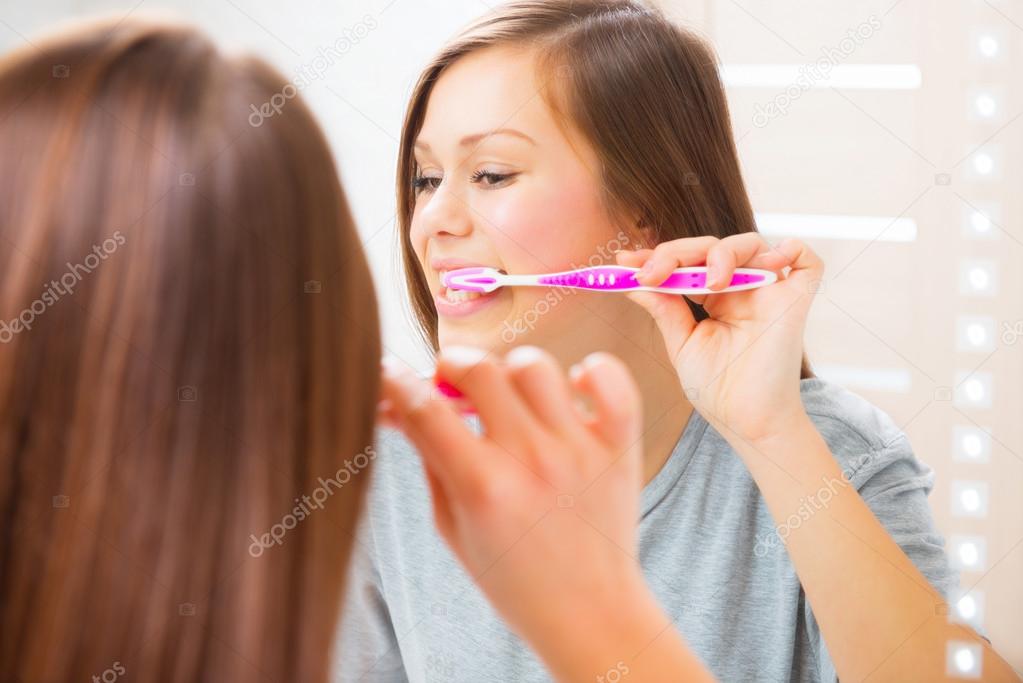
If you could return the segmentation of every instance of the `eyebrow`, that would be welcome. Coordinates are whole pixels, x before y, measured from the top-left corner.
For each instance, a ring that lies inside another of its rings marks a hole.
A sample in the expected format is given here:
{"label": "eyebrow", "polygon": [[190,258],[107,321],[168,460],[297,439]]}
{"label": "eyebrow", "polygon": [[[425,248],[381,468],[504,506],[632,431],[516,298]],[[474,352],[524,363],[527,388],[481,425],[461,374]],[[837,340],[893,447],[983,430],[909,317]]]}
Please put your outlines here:
{"label": "eyebrow", "polygon": [[[484,139],[498,135],[505,135],[519,138],[528,142],[536,146],[535,140],[526,134],[513,128],[499,128],[491,131],[478,133],[463,137],[459,142],[459,147],[466,147],[478,143]],[[431,147],[425,142],[417,139],[414,146],[428,151]]]}

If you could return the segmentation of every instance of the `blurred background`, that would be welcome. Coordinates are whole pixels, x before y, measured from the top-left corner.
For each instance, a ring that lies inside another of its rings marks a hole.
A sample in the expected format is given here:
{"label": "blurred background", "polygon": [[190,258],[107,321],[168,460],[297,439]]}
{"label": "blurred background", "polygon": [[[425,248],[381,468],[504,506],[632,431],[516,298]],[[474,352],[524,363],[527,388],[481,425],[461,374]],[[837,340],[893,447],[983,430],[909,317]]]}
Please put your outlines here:
{"label": "blurred background", "polygon": [[[1023,670],[1023,454],[1023,100],[1023,4],[1016,0],[963,0],[935,3],[918,0],[823,0],[812,3],[769,3],[762,0],[664,0],[658,3],[670,16],[704,34],[717,48],[729,97],[736,139],[761,230],[771,239],[795,235],[807,241],[826,261],[827,271],[808,323],[807,352],[818,375],[847,387],[887,411],[906,432],[917,453],[937,474],[931,502],[953,559],[962,571],[961,590],[948,617],[978,625],[1017,671]],[[404,106],[419,69],[447,38],[494,3],[481,0],[302,0],[286,3],[263,0],[4,0],[0,7],[0,52],[32,42],[39,32],[89,15],[167,17],[198,23],[227,48],[258,52],[291,77],[328,132],[376,278],[387,350],[426,372],[430,361],[418,344],[403,297],[394,223],[394,167]]]}

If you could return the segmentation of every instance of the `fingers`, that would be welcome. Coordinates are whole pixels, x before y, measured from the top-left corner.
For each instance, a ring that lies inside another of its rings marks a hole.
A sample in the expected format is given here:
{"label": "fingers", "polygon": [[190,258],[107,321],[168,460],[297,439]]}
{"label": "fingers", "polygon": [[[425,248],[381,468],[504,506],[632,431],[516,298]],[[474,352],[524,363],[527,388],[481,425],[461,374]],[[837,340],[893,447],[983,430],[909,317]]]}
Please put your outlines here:
{"label": "fingers", "polygon": [[381,399],[389,404],[389,413],[398,426],[415,446],[427,469],[460,488],[474,489],[483,477],[482,465],[476,456],[477,438],[458,415],[448,401],[434,395],[430,384],[416,377],[410,370],[389,362],[384,364],[381,388]]}
{"label": "fingers", "polygon": [[437,375],[463,393],[466,399],[476,409],[488,437],[512,453],[516,454],[529,452],[529,446],[538,440],[540,426],[533,412],[523,401],[507,370],[499,364],[499,359],[480,349],[461,346],[451,346],[441,350],[437,362]]}
{"label": "fingers", "polygon": [[573,368],[573,383],[580,392],[589,398],[594,415],[590,429],[611,448],[616,458],[622,451],[635,445],[639,439],[641,432],[642,408],[639,390],[632,376],[623,362],[610,354],[602,352],[596,352],[586,357],[581,364]]}
{"label": "fingers", "polygon": [[730,285],[736,267],[759,268],[779,270],[787,264],[788,260],[785,255],[769,245],[758,232],[748,232],[726,237],[713,245],[708,252],[706,261],[708,268],[708,287],[714,290],[722,289]]}
{"label": "fingers", "polygon": [[647,286],[656,286],[669,277],[673,270],[679,267],[698,265],[704,263],[709,249],[720,240],[712,236],[703,236],[669,241],[659,244],[642,266],[636,277],[641,284]]}
{"label": "fingers", "polygon": [[573,399],[560,366],[552,356],[534,346],[519,346],[508,353],[504,359],[513,383],[526,404],[532,411],[537,420],[552,430],[561,433],[569,433],[583,429],[573,405]]}
{"label": "fingers", "polygon": [[616,262],[620,265],[628,267],[641,267],[649,258],[653,253],[653,249],[640,249],[635,251],[621,250],[615,253],[616,258]]}
{"label": "fingers", "polygon": [[[825,269],[825,265],[822,259],[808,246],[800,240],[795,238],[788,238],[776,245],[775,250],[781,254],[791,268],[786,278],[808,289],[812,283],[821,281]],[[818,287],[814,287],[811,291],[816,291]]]}
{"label": "fingers", "polygon": [[382,399],[377,403],[376,418],[376,424],[381,427],[385,427],[395,429],[401,429],[391,401],[387,399]]}
{"label": "fingers", "polygon": [[[635,251],[627,251],[623,250],[616,252],[616,262],[620,265],[628,267],[641,267],[653,254],[653,249],[642,249]],[[701,305],[702,306],[707,295],[687,294],[686,297]]]}
{"label": "fingers", "polygon": [[455,526],[454,513],[451,506],[452,502],[446,487],[442,484],[437,473],[432,468],[424,468],[430,492],[436,526],[442,537],[450,544],[454,537]]}
{"label": "fingers", "polygon": [[[779,270],[787,265],[790,259],[787,254],[769,245],[758,232],[750,231],[726,237],[722,239],[712,236],[678,239],[662,243],[652,250],[646,249],[633,252],[619,251],[616,256],[619,264],[633,267],[642,266],[636,278],[644,285],[655,286],[667,278],[675,268],[706,264],[708,271],[708,288],[716,291],[729,286],[736,267],[743,267]],[[705,295],[689,297],[702,305]]]}

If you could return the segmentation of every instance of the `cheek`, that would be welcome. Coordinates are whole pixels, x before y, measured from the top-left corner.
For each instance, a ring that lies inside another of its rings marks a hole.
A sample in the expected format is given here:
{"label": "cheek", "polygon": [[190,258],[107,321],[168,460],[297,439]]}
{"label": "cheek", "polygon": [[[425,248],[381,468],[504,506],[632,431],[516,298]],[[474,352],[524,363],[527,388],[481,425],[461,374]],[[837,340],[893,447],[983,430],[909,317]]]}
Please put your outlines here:
{"label": "cheek", "polygon": [[497,229],[492,231],[493,240],[498,246],[505,265],[510,272],[540,272],[561,270],[589,265],[591,258],[604,251],[600,248],[616,234],[592,185],[571,186],[565,183],[552,183],[548,189],[523,188],[521,192],[509,193],[492,207],[491,222]]}

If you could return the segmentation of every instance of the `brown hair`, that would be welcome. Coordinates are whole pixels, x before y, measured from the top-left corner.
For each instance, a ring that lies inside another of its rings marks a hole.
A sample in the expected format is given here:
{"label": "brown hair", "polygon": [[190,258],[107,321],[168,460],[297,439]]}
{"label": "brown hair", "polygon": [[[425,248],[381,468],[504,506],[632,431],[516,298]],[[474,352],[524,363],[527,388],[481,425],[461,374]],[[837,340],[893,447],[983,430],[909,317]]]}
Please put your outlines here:
{"label": "brown hair", "polygon": [[[469,53],[495,46],[529,46],[535,52],[543,97],[561,121],[570,122],[593,147],[602,167],[604,201],[611,215],[642,214],[641,242],[650,245],[681,238],[708,235],[720,237],[756,230],[752,208],[742,179],[725,97],[712,47],[694,33],[669,21],[659,10],[632,0],[521,0],[500,6],[471,25],[446,46],[423,71],[411,95],[401,135],[397,173],[398,220],[406,284],[422,337],[435,351],[437,347],[437,315],[428,286],[412,248],[410,230],[416,199],[412,184],[417,172],[414,150],[434,84],[451,64]],[[702,306],[686,298],[697,321],[708,317]],[[800,378],[814,377],[804,353]]]}
{"label": "brown hair", "polygon": [[74,30],[0,60],[0,359],[0,680],[55,681],[126,678],[143,681],[326,680],[353,529],[372,457],[380,343],[373,285],[327,143],[305,104],[294,98],[275,110],[261,106],[276,95],[294,96],[283,76],[255,59],[223,57],[205,37],[193,29],[131,21]]}

